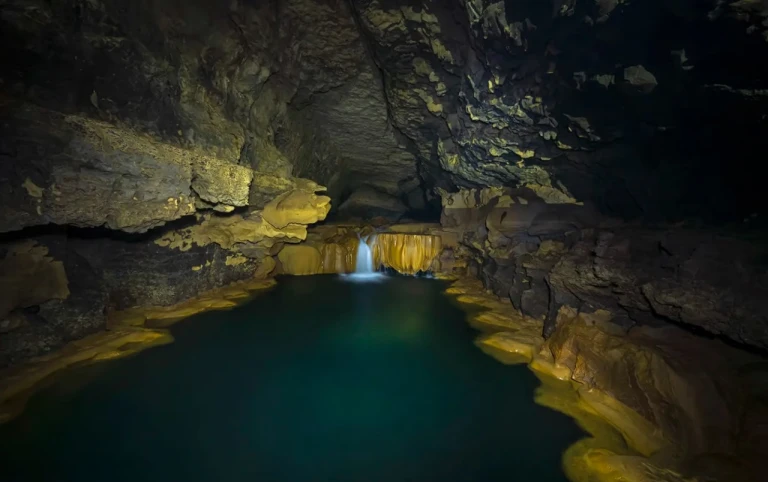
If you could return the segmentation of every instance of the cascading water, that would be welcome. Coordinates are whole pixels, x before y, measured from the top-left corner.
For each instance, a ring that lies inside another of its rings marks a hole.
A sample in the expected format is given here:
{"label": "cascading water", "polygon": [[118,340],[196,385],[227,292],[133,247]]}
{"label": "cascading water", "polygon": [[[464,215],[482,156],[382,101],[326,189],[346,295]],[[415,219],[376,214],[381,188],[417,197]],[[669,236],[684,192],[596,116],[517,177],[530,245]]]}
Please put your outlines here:
{"label": "cascading water", "polygon": [[[437,261],[442,248],[442,241],[439,236],[402,233],[379,233],[364,237],[358,236],[356,247],[350,246],[350,251],[356,250],[356,259],[353,273],[349,277],[359,279],[368,279],[387,278],[384,274],[376,272],[376,268],[382,267],[390,268],[402,274],[415,275],[425,275],[433,269],[435,261]],[[337,267],[337,257],[330,256],[330,261]],[[351,268],[351,255],[348,263],[335,272],[343,270],[345,266]],[[326,255],[335,253],[328,251]]]}
{"label": "cascading water", "polygon": [[374,265],[372,251],[367,242],[367,237],[365,238],[360,238],[358,245],[355,274],[374,274]]}
{"label": "cascading water", "polygon": [[[362,281],[367,282],[372,281],[376,282],[386,278],[384,275],[375,271],[374,268],[374,259],[371,247],[367,244],[368,237],[360,238],[358,243],[356,264],[354,273],[346,276],[349,279],[356,281]],[[371,237],[371,241],[375,242],[375,237]]]}

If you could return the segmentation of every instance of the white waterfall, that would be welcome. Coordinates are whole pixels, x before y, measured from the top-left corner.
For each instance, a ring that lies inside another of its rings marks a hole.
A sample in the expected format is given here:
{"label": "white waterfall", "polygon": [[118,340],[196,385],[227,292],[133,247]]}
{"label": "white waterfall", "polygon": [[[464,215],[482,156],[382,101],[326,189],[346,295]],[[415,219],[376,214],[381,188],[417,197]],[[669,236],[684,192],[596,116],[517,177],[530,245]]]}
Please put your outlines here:
{"label": "white waterfall", "polygon": [[[365,283],[372,282],[380,282],[388,279],[385,275],[374,270],[374,265],[373,256],[371,248],[367,243],[368,237],[360,239],[358,243],[356,264],[354,273],[341,276],[353,282],[361,282]],[[376,238],[371,238],[372,243]]]}
{"label": "white waterfall", "polygon": [[365,238],[361,238],[358,245],[357,256],[355,274],[370,274],[374,273],[373,258],[371,247],[367,243],[367,237]]}

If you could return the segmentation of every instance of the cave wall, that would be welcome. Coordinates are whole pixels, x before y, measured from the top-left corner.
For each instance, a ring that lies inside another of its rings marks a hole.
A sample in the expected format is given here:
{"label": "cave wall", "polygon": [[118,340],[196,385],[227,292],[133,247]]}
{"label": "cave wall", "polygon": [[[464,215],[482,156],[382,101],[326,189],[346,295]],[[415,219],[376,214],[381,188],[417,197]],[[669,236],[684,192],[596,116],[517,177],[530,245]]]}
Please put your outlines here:
{"label": "cave wall", "polygon": [[[471,207],[456,225],[474,226],[462,243],[488,284],[529,315],[554,320],[553,309],[561,300],[609,307],[630,317],[681,322],[749,344],[765,346],[765,318],[754,303],[764,276],[761,252],[748,237],[735,239],[734,225],[747,233],[764,223],[764,197],[749,164],[766,149],[766,79],[764,62],[768,41],[768,9],[763,1],[640,1],[410,0],[238,0],[231,2],[156,0],[2,0],[0,10],[0,233],[3,285],[33,286],[31,273],[47,273],[52,281],[39,289],[15,290],[2,305],[0,326],[9,333],[34,324],[29,340],[51,331],[50,340],[68,340],[104,326],[105,312],[135,304],[170,304],[228,282],[280,270],[280,249],[306,239],[306,227],[331,215],[364,222],[380,216],[391,220],[434,213],[453,200]],[[679,222],[729,228],[728,242],[705,232],[622,226],[630,220],[645,223]],[[561,251],[555,263],[525,260],[544,243]],[[495,189],[512,189],[528,207],[499,206]],[[545,227],[524,226],[523,220],[548,212]],[[73,305],[69,314],[46,312],[44,304]],[[61,344],[57,341],[17,353],[41,353]],[[98,301],[80,306],[80,297]],[[718,269],[730,274],[717,281]]]}
{"label": "cave wall", "polygon": [[768,313],[764,301],[768,295],[768,250],[765,244],[733,233],[683,228],[677,225],[643,225],[606,217],[586,207],[568,204],[547,204],[531,197],[528,190],[485,188],[443,194],[442,226],[457,233],[459,244],[455,256],[464,260],[460,268],[481,279],[487,288],[503,299],[509,300],[522,316],[543,321],[542,334],[547,338],[557,330],[561,308],[587,313],[602,312],[609,315],[609,330],[624,333],[641,326],[663,327],[670,323],[709,337],[718,336],[740,345],[765,350],[768,346]]}
{"label": "cave wall", "polygon": [[8,294],[0,305],[2,366],[45,353],[108,325],[109,312],[137,306],[168,306],[231,282],[274,273],[281,247],[306,239],[306,226],[324,219],[333,204],[364,185],[396,199],[420,188],[413,156],[403,149],[390,128],[379,76],[346,2],[317,0],[230,2],[133,1],[17,1],[0,2],[0,59],[4,66],[0,86],[0,279]]}
{"label": "cave wall", "polygon": [[393,125],[411,141],[418,154],[422,176],[435,186],[453,190],[457,187],[508,186],[528,187],[549,203],[591,202],[604,214],[656,222],[691,218],[708,223],[739,222],[765,209],[759,180],[748,175],[752,160],[766,150],[766,63],[754,60],[768,55],[768,8],[764,2],[662,0],[645,2],[560,0],[550,2],[470,0],[438,2],[375,0],[354,0],[353,4],[383,74]]}

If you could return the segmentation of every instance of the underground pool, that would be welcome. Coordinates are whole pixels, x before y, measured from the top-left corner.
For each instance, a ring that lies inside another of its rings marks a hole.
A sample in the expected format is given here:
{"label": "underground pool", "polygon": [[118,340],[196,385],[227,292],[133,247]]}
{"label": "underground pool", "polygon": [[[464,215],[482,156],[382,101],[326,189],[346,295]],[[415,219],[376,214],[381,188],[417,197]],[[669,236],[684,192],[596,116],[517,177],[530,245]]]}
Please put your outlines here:
{"label": "underground pool", "polygon": [[232,310],[202,313],[171,327],[176,342],[147,350],[127,358],[67,370],[31,399],[22,415],[0,427],[0,480],[9,482],[40,481],[74,482],[135,481],[564,481],[562,453],[585,434],[569,417],[533,403],[538,380],[526,367],[502,365],[472,344],[477,333],[466,324],[463,309],[445,294],[442,281],[396,276],[363,280],[330,275],[285,278],[273,289]]}

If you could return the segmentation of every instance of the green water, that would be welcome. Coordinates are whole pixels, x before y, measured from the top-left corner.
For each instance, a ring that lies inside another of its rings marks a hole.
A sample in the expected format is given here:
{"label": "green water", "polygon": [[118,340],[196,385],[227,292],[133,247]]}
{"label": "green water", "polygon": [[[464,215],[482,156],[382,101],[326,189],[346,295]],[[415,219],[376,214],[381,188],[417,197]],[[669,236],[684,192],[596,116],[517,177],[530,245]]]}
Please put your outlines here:
{"label": "green water", "polygon": [[560,454],[584,434],[568,417],[533,403],[537,380],[525,367],[505,366],[484,354],[471,343],[476,334],[465,322],[465,313],[442,292],[444,284],[433,280],[397,277],[374,283],[355,283],[336,276],[284,278],[275,289],[232,311],[202,313],[173,327],[176,342],[127,358],[72,370],[30,400],[25,414],[0,428],[0,481],[32,481],[83,482],[156,481],[441,481],[564,481]]}

